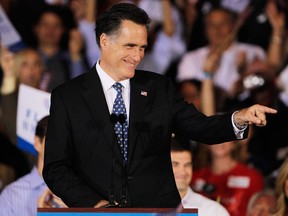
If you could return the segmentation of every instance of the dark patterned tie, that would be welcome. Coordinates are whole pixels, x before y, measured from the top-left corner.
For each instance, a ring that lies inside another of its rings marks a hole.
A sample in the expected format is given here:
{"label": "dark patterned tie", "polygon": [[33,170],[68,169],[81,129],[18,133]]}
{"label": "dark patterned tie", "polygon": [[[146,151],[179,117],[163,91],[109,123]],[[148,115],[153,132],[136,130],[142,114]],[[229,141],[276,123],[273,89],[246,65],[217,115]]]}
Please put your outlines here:
{"label": "dark patterned tie", "polygon": [[[113,105],[113,110],[112,112],[118,116],[122,113],[125,117],[125,121],[124,123],[120,121],[122,123],[117,122],[114,127],[115,132],[117,136],[118,144],[120,145],[122,154],[125,160],[126,163],[127,161],[128,133],[128,126],[127,115],[125,106],[122,95],[122,89],[123,87],[121,83],[115,83],[112,87],[117,91],[117,95]],[[119,117],[118,120],[120,119]]]}

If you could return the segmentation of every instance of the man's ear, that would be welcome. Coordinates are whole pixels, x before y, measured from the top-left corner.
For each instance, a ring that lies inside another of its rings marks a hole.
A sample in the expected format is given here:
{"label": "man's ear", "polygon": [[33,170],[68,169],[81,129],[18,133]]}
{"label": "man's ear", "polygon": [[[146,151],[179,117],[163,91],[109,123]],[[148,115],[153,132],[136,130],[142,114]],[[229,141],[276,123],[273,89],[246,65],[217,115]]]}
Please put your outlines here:
{"label": "man's ear", "polygon": [[39,137],[37,136],[35,136],[34,141],[34,147],[38,153],[39,153],[39,152],[41,149],[41,141]]}
{"label": "man's ear", "polygon": [[109,43],[109,39],[107,34],[103,33],[100,35],[100,47],[105,49],[108,45]]}

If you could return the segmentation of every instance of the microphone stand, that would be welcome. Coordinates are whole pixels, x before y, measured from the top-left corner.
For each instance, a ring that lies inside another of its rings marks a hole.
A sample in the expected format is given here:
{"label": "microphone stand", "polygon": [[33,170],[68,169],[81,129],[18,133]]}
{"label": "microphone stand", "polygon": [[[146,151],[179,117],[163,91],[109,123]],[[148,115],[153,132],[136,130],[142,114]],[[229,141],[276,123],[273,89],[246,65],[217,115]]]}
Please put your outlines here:
{"label": "microphone stand", "polygon": [[[103,207],[108,208],[113,208],[118,207],[123,208],[127,207],[127,164],[124,157],[124,124],[126,121],[126,116],[123,114],[119,114],[118,116],[114,113],[110,114],[110,119],[114,126],[118,122],[121,124],[122,128],[122,149],[121,147],[122,162],[124,173],[125,182],[122,186],[122,190],[121,203],[117,203],[115,200],[114,181],[114,172],[115,159],[114,150],[115,144],[113,140],[113,152],[112,161],[111,178],[111,182],[109,190],[109,203]],[[118,140],[118,136],[117,136],[114,131],[114,135],[116,135],[116,139],[120,146],[121,142]]]}
{"label": "microphone stand", "polygon": [[123,163],[124,175],[125,181],[122,186],[122,190],[121,203],[120,202],[119,207],[127,207],[127,161],[125,159],[124,155],[125,151],[124,146],[125,141],[124,130],[124,125],[126,121],[126,116],[123,114],[119,114],[118,117],[118,122],[121,124],[122,128],[122,149]]}
{"label": "microphone stand", "polygon": [[[115,193],[114,188],[115,190],[114,181],[114,174],[115,158],[114,151],[115,143],[113,139],[113,147],[112,152],[113,150],[112,159],[111,177],[111,181],[109,191],[109,203],[103,207],[106,208],[110,208],[117,207],[117,204],[115,200]],[[110,120],[114,126],[118,122],[117,117],[118,116],[114,113],[113,112],[110,116]],[[116,139],[117,141],[117,137],[116,135]]]}

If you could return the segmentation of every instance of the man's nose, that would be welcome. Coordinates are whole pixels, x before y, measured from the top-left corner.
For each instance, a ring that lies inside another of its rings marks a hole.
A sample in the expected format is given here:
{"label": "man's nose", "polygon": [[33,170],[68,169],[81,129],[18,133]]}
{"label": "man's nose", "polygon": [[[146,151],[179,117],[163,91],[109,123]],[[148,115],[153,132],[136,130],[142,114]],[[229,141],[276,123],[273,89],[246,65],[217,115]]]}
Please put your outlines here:
{"label": "man's nose", "polygon": [[139,62],[142,58],[142,52],[138,49],[140,48],[135,47],[133,50],[132,57],[134,61]]}
{"label": "man's nose", "polygon": [[186,173],[186,170],[184,166],[180,166],[178,170],[181,175],[186,175],[187,171]]}

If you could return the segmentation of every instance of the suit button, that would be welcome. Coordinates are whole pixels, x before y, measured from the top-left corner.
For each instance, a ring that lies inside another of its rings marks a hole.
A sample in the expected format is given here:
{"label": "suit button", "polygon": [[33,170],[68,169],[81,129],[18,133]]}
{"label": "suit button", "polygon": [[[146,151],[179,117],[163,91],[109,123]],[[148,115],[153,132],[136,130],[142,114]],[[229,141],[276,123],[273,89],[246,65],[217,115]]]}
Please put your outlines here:
{"label": "suit button", "polygon": [[132,176],[128,176],[127,179],[129,181],[131,181],[132,180]]}

